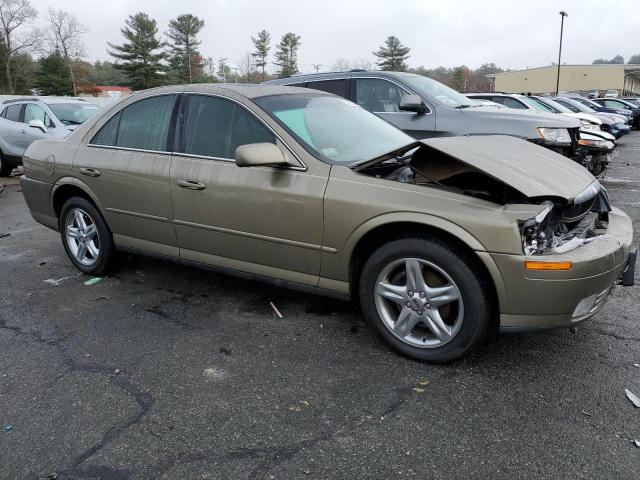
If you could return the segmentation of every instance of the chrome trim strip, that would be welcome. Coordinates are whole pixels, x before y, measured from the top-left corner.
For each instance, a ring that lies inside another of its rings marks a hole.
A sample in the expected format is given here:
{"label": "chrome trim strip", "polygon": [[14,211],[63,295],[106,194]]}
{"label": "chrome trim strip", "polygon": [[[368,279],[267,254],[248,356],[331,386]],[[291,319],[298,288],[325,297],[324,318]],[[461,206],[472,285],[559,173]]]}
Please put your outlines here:
{"label": "chrome trim strip", "polygon": [[111,150],[128,151],[135,152],[156,154],[163,155],[172,155],[172,152],[164,151],[159,151],[142,149],[134,148],[113,146],[92,144],[86,144],[87,147],[104,149]]}
{"label": "chrome trim strip", "polygon": [[178,225],[185,226],[227,234],[260,240],[303,248],[318,251],[324,251],[323,248],[327,248],[329,253],[335,253],[332,248],[308,243],[290,240],[282,238],[269,236],[230,229],[181,220],[173,220],[174,224]]}
{"label": "chrome trim strip", "polygon": [[110,212],[137,217],[145,219],[158,221],[163,222],[168,222],[168,217],[163,217],[147,214],[136,212],[107,207],[105,210]]}

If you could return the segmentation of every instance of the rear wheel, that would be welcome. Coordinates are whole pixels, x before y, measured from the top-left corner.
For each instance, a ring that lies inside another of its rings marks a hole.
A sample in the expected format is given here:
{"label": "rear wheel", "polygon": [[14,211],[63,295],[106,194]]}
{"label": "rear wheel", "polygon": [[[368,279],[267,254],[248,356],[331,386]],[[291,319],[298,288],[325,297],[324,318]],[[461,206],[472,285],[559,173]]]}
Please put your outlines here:
{"label": "rear wheel", "polygon": [[433,362],[446,362],[462,356],[483,343],[489,330],[491,319],[491,305],[484,279],[475,262],[440,239],[407,238],[393,241],[381,247],[373,253],[364,266],[360,282],[360,300],[365,315],[385,341],[400,353],[419,360]]}
{"label": "rear wheel", "polygon": [[76,267],[83,272],[90,275],[101,276],[107,273],[113,267],[117,253],[114,246],[111,233],[96,207],[83,197],[73,197],[64,202],[59,220],[59,228],[64,248],[69,258]]}

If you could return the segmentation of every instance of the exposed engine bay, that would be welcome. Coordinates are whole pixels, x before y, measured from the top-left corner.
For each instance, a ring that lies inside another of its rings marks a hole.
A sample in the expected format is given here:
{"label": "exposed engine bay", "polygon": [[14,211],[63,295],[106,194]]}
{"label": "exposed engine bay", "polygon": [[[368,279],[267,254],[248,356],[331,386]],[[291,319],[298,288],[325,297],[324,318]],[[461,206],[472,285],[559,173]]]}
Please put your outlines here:
{"label": "exposed engine bay", "polygon": [[608,214],[611,210],[606,190],[596,180],[570,203],[562,197],[528,197],[508,184],[447,154],[426,145],[422,145],[398,157],[383,159],[379,162],[359,169],[359,173],[397,182],[434,187],[481,199],[502,205],[513,204],[533,204],[542,206],[541,211],[533,217],[517,221],[522,240],[523,254],[528,255],[536,255],[566,252],[590,242],[598,236],[605,234],[608,222]]}

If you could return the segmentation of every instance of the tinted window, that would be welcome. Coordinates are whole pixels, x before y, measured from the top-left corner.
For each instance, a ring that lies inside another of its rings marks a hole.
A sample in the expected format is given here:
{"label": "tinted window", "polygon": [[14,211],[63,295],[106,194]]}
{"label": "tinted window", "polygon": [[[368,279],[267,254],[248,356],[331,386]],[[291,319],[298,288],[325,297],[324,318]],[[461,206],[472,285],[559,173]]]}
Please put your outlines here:
{"label": "tinted window", "polygon": [[119,147],[158,151],[166,150],[168,134],[175,95],[164,95],[141,100],[129,106],[122,110],[116,145]]}
{"label": "tinted window", "polygon": [[96,145],[115,146],[117,141],[117,135],[121,112],[119,112],[109,119],[98,132],[93,138],[90,143]]}
{"label": "tinted window", "polygon": [[185,122],[184,145],[184,152],[190,154],[221,158],[234,158],[236,148],[241,145],[264,142],[275,143],[275,136],[270,132],[251,114],[242,107],[233,102],[219,98],[206,96],[190,95],[188,101]]}
{"label": "tinted window", "polygon": [[340,79],[338,80],[328,80],[311,82],[307,83],[307,88],[311,88],[319,90],[341,96],[347,98],[348,96],[347,87],[347,83],[346,79]]}
{"label": "tinted window", "polygon": [[38,120],[42,121],[46,128],[50,128],[54,126],[49,117],[42,107],[38,105],[29,103],[25,105],[24,119],[24,123],[28,123],[32,120]]}
{"label": "tinted window", "polygon": [[605,106],[609,108],[620,109],[627,108],[626,105],[623,104],[614,100],[605,100]]}
{"label": "tinted window", "polygon": [[409,93],[395,84],[388,81],[379,79],[356,79],[356,102],[362,107],[371,112],[400,112],[399,105],[402,96]]}
{"label": "tinted window", "polygon": [[567,108],[571,111],[575,113],[579,112],[578,108],[568,102],[566,102],[560,99],[554,99],[554,100]]}
{"label": "tinted window", "polygon": [[4,115],[7,120],[18,122],[20,117],[20,113],[22,106],[21,104],[15,104],[17,105],[12,105],[6,108],[5,114]]}

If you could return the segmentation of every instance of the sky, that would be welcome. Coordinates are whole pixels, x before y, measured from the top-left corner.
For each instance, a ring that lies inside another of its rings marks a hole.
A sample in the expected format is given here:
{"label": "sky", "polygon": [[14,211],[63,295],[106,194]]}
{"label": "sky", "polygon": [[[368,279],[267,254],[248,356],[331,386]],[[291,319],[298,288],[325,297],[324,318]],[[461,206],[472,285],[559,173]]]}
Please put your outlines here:
{"label": "sky", "polygon": [[253,47],[250,37],[265,29],[270,32],[273,47],[284,33],[291,31],[301,36],[299,67],[302,72],[313,71],[313,64],[321,64],[320,70],[330,70],[338,59],[375,61],[373,54],[389,35],[395,35],[412,50],[408,65],[426,67],[466,65],[471,68],[492,62],[504,68],[515,69],[547,65],[557,61],[561,9],[570,15],[565,19],[562,64],[590,63],[596,58],[611,58],[617,54],[627,57],[640,52],[640,9],[636,0],[603,1],[503,0],[468,1],[392,0],[173,0],[106,0],[30,0],[41,16],[39,22],[43,25],[48,7],[71,11],[89,31],[84,37],[86,60],[111,60],[106,51],[106,42],[122,43],[120,29],[129,15],[142,11],[157,20],[160,34],[166,32],[169,19],[184,13],[191,13],[205,20],[200,50],[204,57],[226,57],[231,66]]}

